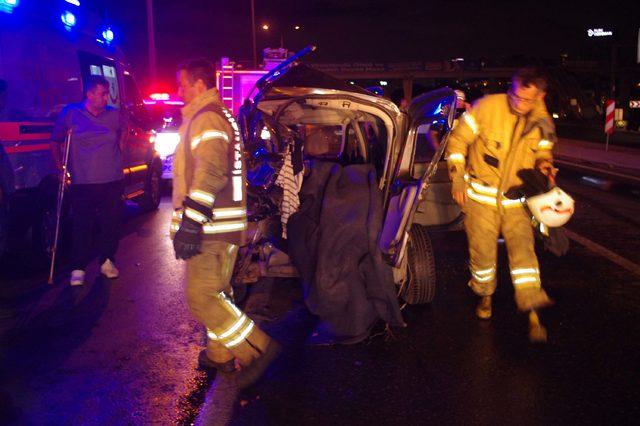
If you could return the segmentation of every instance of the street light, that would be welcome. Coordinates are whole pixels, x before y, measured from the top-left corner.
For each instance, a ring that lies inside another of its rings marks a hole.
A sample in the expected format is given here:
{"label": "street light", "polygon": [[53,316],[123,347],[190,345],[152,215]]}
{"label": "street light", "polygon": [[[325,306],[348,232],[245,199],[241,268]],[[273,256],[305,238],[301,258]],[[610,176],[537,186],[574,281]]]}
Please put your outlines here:
{"label": "street light", "polygon": [[270,28],[268,24],[263,24],[261,28],[266,31],[268,31]]}
{"label": "street light", "polygon": [[301,27],[299,25],[295,25],[297,26],[294,26],[294,30],[300,30]]}

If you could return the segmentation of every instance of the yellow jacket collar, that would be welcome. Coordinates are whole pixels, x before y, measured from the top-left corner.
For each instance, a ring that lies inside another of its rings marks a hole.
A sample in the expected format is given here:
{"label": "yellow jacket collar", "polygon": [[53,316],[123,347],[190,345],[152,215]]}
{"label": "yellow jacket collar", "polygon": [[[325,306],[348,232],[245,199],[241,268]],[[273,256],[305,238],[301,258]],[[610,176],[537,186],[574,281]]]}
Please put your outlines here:
{"label": "yellow jacket collar", "polygon": [[198,96],[182,108],[181,111],[184,119],[189,119],[196,113],[206,105],[212,103],[221,104],[221,102],[218,90],[214,86],[214,88],[209,89]]}

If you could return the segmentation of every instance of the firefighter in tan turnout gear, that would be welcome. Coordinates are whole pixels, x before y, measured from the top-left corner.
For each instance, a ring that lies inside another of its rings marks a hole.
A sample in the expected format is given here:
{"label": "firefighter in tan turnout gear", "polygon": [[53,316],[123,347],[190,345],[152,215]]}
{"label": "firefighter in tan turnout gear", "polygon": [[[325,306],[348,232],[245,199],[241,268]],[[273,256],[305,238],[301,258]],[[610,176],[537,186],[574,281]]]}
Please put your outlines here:
{"label": "firefighter in tan turnout gear", "polygon": [[[237,125],[231,114],[222,104],[215,83],[214,67],[206,61],[197,60],[180,67],[178,74],[179,91],[186,103],[182,111],[183,121],[180,131],[181,140],[174,155],[173,204],[175,209],[171,229],[176,258],[186,260],[188,304],[195,317],[206,326],[208,338],[205,363],[218,369],[218,372],[233,374],[241,385],[247,385],[256,380],[278,351],[278,345],[234,304],[230,296],[230,283],[238,248],[244,242],[247,224],[244,163],[242,156],[243,149]],[[237,364],[242,368],[239,372],[235,371]]]}
{"label": "firefighter in tan turnout gear", "polygon": [[515,301],[520,311],[529,312],[529,336],[531,341],[546,341],[546,330],[540,323],[536,310],[552,302],[541,287],[539,265],[534,249],[534,237],[531,219],[521,200],[508,199],[504,195],[509,189],[523,184],[517,174],[519,170],[537,168],[547,175],[554,173],[552,165],[552,150],[555,139],[554,126],[544,104],[547,83],[540,71],[534,68],[523,68],[512,77],[512,86],[508,94],[488,95],[477,101],[463,117],[452,133],[447,149],[447,162],[452,183],[452,196],[465,212],[465,225],[469,246],[471,278],[468,285],[481,298],[475,313],[479,318],[488,319],[492,315],[491,299],[497,284],[497,240],[502,233],[507,248],[511,277],[515,292]]}

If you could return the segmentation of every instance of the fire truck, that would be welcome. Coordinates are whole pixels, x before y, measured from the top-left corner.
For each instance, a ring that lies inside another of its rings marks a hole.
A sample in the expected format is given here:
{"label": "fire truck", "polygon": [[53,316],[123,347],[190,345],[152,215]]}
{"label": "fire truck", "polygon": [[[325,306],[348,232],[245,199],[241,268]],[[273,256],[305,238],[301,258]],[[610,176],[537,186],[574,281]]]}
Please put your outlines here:
{"label": "fire truck", "polygon": [[101,75],[110,82],[109,104],[121,109],[127,118],[128,136],[123,150],[126,198],[137,202],[145,209],[155,209],[159,205],[162,164],[151,142],[151,121],[130,67],[117,45],[117,35],[109,26],[82,10],[79,1],[23,2],[0,0],[0,162],[2,182],[0,197],[0,234],[11,242],[23,241],[25,234],[29,236],[35,250],[45,255],[51,244],[56,215],[56,199],[58,176],[49,148],[49,138],[56,116],[66,104],[82,101],[83,95],[83,83],[90,75]]}
{"label": "fire truck", "polygon": [[[225,57],[217,63],[216,82],[222,100],[227,108],[237,114],[244,101],[250,97],[257,81],[261,78],[280,62],[280,58],[287,58],[287,49],[265,49],[265,63],[263,69],[247,69]],[[162,178],[166,181],[172,180],[172,167],[173,155],[179,140],[178,128],[180,123],[179,109],[184,103],[167,93],[152,93],[143,101],[154,117],[157,125],[152,139],[155,145],[155,149],[160,155],[163,166]]]}

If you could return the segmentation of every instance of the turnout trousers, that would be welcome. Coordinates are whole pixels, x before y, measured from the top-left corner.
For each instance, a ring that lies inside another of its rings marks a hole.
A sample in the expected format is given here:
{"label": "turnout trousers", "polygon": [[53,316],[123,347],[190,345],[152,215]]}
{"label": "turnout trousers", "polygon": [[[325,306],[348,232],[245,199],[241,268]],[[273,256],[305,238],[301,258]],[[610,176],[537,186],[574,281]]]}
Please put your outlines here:
{"label": "turnout trousers", "polygon": [[206,352],[210,360],[222,364],[235,358],[243,366],[247,366],[265,351],[270,339],[264,332],[233,303],[230,297],[231,291],[230,283],[238,250],[238,246],[222,241],[203,240],[202,244],[201,253],[187,261],[187,302],[192,313],[207,329],[207,343]]}
{"label": "turnout trousers", "polygon": [[469,283],[470,288],[479,296],[489,296],[494,293],[497,285],[497,240],[502,234],[507,249],[511,279],[514,286],[516,304],[519,310],[527,311],[547,305],[551,303],[549,298],[541,286],[539,266],[534,247],[534,236],[530,218],[523,206],[517,205],[498,209],[496,206],[486,205],[468,198],[464,206],[465,218],[465,228],[468,240],[469,248],[471,279]]}

